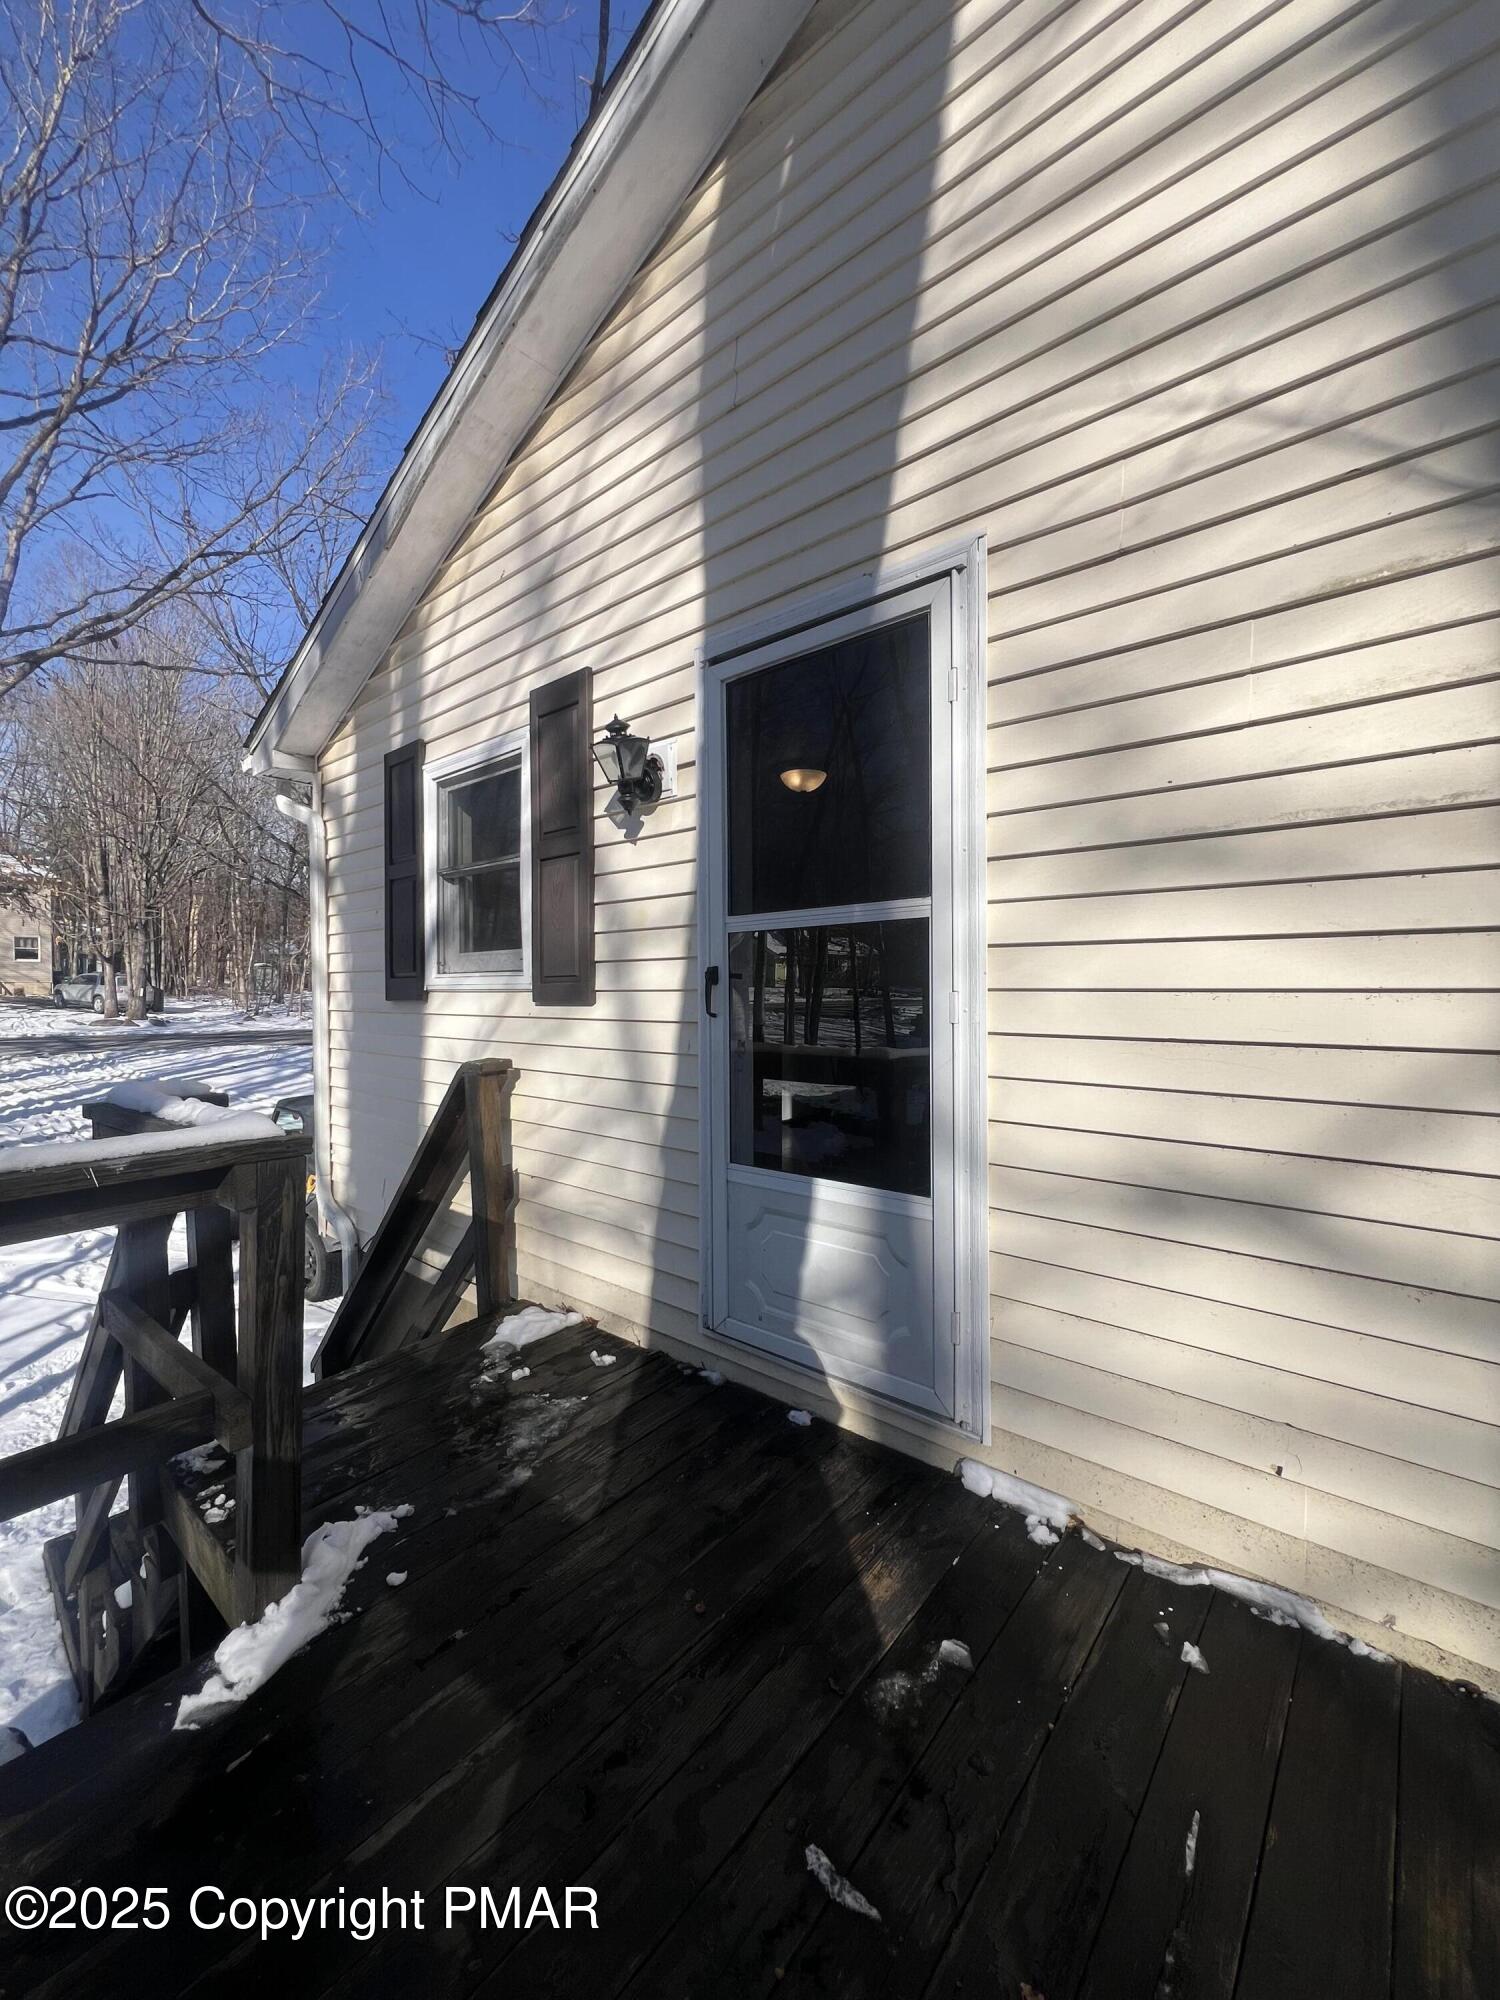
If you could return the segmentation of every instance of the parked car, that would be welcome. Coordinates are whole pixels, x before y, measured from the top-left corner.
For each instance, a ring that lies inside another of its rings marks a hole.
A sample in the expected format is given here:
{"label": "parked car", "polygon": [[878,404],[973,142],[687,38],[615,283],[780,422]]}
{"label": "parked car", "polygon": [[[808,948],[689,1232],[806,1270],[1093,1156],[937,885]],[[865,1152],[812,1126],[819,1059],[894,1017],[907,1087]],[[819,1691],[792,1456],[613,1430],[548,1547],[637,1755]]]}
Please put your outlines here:
{"label": "parked car", "polygon": [[[95,1014],[102,1014],[105,1006],[104,989],[104,976],[96,971],[61,976],[54,981],[53,998],[56,1006],[92,1009]],[[123,1009],[127,998],[125,988],[116,976],[116,991],[118,1003]]]}
{"label": "parked car", "polygon": [[319,1302],[338,1295],[343,1290],[341,1249],[336,1242],[322,1235],[319,1224],[314,1165],[315,1153],[315,1100],[311,1094],[283,1098],[275,1105],[272,1115],[274,1121],[289,1134],[305,1137],[308,1156],[305,1209],[304,1294],[308,1301]]}

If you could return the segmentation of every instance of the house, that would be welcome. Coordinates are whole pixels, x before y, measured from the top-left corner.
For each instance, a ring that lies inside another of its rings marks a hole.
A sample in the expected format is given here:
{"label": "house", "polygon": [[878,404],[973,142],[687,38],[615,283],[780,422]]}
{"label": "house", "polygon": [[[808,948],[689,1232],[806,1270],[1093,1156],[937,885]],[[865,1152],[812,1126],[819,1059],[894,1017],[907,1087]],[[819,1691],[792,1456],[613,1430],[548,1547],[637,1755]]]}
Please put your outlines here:
{"label": "house", "polygon": [[1497,1249],[1500,484],[1500,56],[1483,6],[1146,0],[658,0],[528,231],[249,743],[253,768],[312,786],[324,1185],[340,1226],[368,1240],[457,1062],[512,1058],[518,1287],[947,1466],[967,1457],[1065,1493],[1103,1533],[1295,1587],[1383,1646],[1491,1679],[1500,1673],[1500,1266]]}
{"label": "house", "polygon": [[53,989],[54,933],[51,891],[30,865],[0,854],[0,996],[50,999]]}

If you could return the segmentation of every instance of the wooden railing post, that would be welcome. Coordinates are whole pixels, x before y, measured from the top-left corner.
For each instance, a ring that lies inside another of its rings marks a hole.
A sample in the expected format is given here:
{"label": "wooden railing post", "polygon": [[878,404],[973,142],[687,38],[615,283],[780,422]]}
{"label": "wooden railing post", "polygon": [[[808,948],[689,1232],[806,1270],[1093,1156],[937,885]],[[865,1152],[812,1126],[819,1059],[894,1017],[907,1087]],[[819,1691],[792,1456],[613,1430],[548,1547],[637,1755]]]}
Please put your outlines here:
{"label": "wooden railing post", "polygon": [[237,1454],[234,1609],[237,1621],[251,1621],[299,1580],[301,1548],[301,1423],[303,1234],[302,1213],[305,1168],[300,1161],[272,1158],[243,1171],[254,1197],[252,1205],[241,1211],[238,1384],[251,1403],[251,1443]]}
{"label": "wooden railing post", "polygon": [[[173,1217],[163,1216],[125,1223],[120,1227],[117,1290],[152,1319],[165,1326],[171,1318],[171,1291],[167,1248]],[[131,1414],[168,1399],[166,1393],[136,1361],[127,1355],[124,1360],[125,1413]],[[129,1480],[131,1514],[138,1526],[153,1524],[161,1519],[158,1472],[132,1473]]]}
{"label": "wooden railing post", "polygon": [[211,1367],[231,1382],[237,1381],[237,1355],[231,1214],[224,1208],[191,1210],[185,1218],[189,1259],[196,1281],[191,1309],[191,1332],[193,1349]]}
{"label": "wooden railing post", "polygon": [[[462,1289],[471,1263],[487,1267],[480,1298],[506,1299],[510,1182],[504,1147],[504,1092],[512,1066],[506,1058],[482,1058],[457,1068],[400,1184],[322,1341],[314,1370],[322,1378],[436,1330]],[[413,1297],[408,1269],[463,1174],[484,1191],[474,1197],[474,1219],[426,1297]]]}
{"label": "wooden railing post", "polygon": [[510,1300],[509,1234],[513,1173],[508,1162],[504,1126],[505,1092],[511,1066],[498,1063],[474,1063],[466,1066],[464,1079],[477,1312],[483,1317],[496,1313]]}

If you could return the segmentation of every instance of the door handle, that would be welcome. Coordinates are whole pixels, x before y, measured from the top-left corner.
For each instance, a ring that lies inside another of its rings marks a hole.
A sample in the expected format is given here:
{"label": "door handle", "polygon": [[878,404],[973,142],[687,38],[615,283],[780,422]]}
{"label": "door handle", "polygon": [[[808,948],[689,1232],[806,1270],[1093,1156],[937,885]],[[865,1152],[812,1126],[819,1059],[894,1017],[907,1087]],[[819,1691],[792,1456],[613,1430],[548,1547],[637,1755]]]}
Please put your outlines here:
{"label": "door handle", "polygon": [[705,968],[704,977],[704,1006],[706,1014],[711,1018],[717,1018],[716,1010],[712,1002],[712,995],[719,982],[721,969],[716,965],[711,965]]}

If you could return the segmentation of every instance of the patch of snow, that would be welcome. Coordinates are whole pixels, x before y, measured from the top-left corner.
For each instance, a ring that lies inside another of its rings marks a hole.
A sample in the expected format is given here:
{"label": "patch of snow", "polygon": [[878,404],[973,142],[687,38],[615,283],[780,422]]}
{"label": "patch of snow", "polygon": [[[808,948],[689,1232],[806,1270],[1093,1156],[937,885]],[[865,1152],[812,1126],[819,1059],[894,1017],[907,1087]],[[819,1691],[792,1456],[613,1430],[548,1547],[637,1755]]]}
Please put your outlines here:
{"label": "patch of snow", "polygon": [[1318,1637],[1344,1644],[1360,1656],[1387,1663],[1391,1657],[1336,1629],[1312,1601],[1292,1591],[1205,1565],[1181,1565],[1138,1551],[1115,1550],[1116,1558],[1157,1578],[1185,1587],[1210,1587],[1246,1603],[1255,1614],[1278,1626],[1298,1626]]}
{"label": "patch of snow", "polygon": [[123,1610],[131,1607],[133,1598],[132,1582],[128,1579],[116,1587],[114,1594],[117,1605]]}
{"label": "patch of snow", "polygon": [[705,1367],[697,1371],[701,1378],[713,1387],[721,1386],[725,1379],[724,1375],[719,1371],[710,1367]]}
{"label": "patch of snow", "polygon": [[787,1420],[792,1424],[799,1427],[809,1427],[812,1422],[812,1416],[808,1411],[800,1409],[790,1409],[787,1413]]}
{"label": "patch of snow", "polygon": [[[57,1008],[53,1003],[0,1006],[0,1040],[21,1042],[65,1036],[83,1041],[97,1039],[111,1055],[134,1045],[133,1054],[149,1048],[163,1030],[210,1039],[230,1028],[237,1037],[251,1030],[275,1039],[300,1030],[310,1038],[310,1012],[277,1005],[252,1016],[242,1012],[227,1000],[208,998],[189,1000],[168,998],[165,1012],[137,1023],[128,1023],[122,1017],[111,1023],[86,1008]],[[160,1061],[159,1050],[151,1060]]]}
{"label": "patch of snow", "polygon": [[481,1352],[489,1352],[504,1346],[519,1350],[554,1333],[583,1322],[583,1314],[565,1309],[551,1309],[539,1306],[528,1306],[500,1321],[495,1331],[482,1345]]}
{"label": "patch of snow", "polygon": [[1103,1539],[1085,1526],[1080,1526],[1078,1532],[1085,1543],[1092,1548],[1101,1552],[1106,1551],[1107,1546]]}
{"label": "patch of snow", "polygon": [[186,1078],[159,1082],[125,1081],[110,1086],[99,1100],[117,1107],[150,1115],[170,1124],[183,1127],[219,1123],[238,1114],[233,1109],[207,1101],[207,1093],[215,1087],[195,1079]]}
{"label": "patch of snow", "polygon": [[1195,1808],[1185,1842],[1184,1863],[1186,1877],[1190,1879],[1194,1873],[1200,1825],[1200,1811]]}
{"label": "patch of snow", "polygon": [[1208,1665],[1200,1649],[1190,1641],[1184,1641],[1179,1658],[1191,1669],[1205,1674],[1209,1673]]}
{"label": "patch of snow", "polygon": [[1335,1635],[1340,1637],[1354,1656],[1366,1658],[1381,1663],[1391,1663],[1394,1656],[1371,1646],[1366,1642],[1352,1635]]}
{"label": "patch of snow", "polygon": [[214,1442],[189,1449],[175,1456],[173,1464],[183,1467],[189,1474],[206,1474],[218,1469],[226,1460],[221,1447]]}
{"label": "patch of snow", "polygon": [[596,1350],[591,1350],[590,1357],[591,1361],[596,1367],[605,1368],[616,1365],[619,1356],[606,1353],[602,1353]]}
{"label": "patch of snow", "polygon": [[919,1672],[897,1670],[887,1673],[872,1683],[866,1699],[881,1723],[894,1723],[913,1705],[924,1689],[933,1686],[944,1665],[969,1672],[973,1671],[973,1656],[964,1641],[943,1640],[933,1651],[925,1667]]}
{"label": "patch of snow", "polygon": [[525,1365],[511,1369],[510,1376],[511,1381],[518,1381],[529,1378],[532,1370]]}
{"label": "patch of snow", "polygon": [[24,1755],[34,1746],[23,1731],[13,1726],[0,1727],[0,1766],[8,1763]]}
{"label": "patch of snow", "polygon": [[826,1854],[817,1845],[809,1844],[805,1851],[806,1864],[809,1871],[832,1901],[856,1914],[877,1922],[882,1922],[879,1911],[836,1870]]}
{"label": "patch of snow", "polygon": [[1045,1527],[1065,1531],[1077,1515],[1075,1505],[1067,1498],[1012,1475],[985,1466],[972,1458],[960,1460],[958,1470],[965,1490],[1021,1512],[1026,1519],[1028,1533],[1033,1541],[1046,1545],[1057,1541],[1057,1534],[1037,1532]]}
{"label": "patch of snow", "polygon": [[1056,1545],[1060,1536],[1038,1516],[1027,1515],[1025,1521],[1028,1537],[1032,1542],[1042,1546]]}
{"label": "patch of snow", "polygon": [[388,1586],[395,1587],[400,1587],[407,1581],[408,1571],[393,1571],[386,1574],[385,1580]]}
{"label": "patch of snow", "polygon": [[186,1126],[180,1130],[116,1136],[99,1140],[26,1142],[0,1147],[0,1170],[9,1173],[37,1172],[75,1165],[111,1165],[159,1154],[171,1156],[238,1139],[284,1141],[286,1136],[270,1118],[251,1111],[230,1111],[212,1125]]}
{"label": "patch of snow", "polygon": [[173,1729],[196,1727],[225,1708],[243,1702],[275,1674],[284,1663],[327,1627],[338,1608],[344,1591],[366,1548],[380,1535],[395,1529],[401,1509],[366,1513],[353,1520],[324,1523],[303,1543],[301,1580],[257,1620],[229,1632],[214,1654],[215,1671],[201,1691],[181,1698]]}

